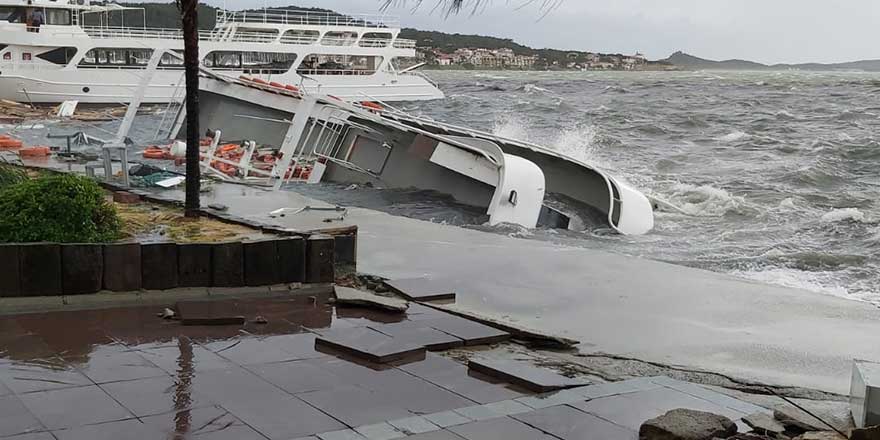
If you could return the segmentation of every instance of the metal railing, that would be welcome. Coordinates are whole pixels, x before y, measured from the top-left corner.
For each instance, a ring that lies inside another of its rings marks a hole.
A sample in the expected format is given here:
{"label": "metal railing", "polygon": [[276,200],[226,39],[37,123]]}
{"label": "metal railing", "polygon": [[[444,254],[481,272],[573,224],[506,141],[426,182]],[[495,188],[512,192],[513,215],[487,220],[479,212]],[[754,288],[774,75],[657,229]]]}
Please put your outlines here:
{"label": "metal railing", "polygon": [[362,38],[358,44],[360,47],[375,48],[383,48],[389,46],[392,40],[389,38]]}
{"label": "metal railing", "polygon": [[342,75],[363,76],[376,74],[377,70],[357,69],[315,69],[301,68],[296,70],[298,74],[313,75]]}
{"label": "metal railing", "polygon": [[353,46],[358,39],[355,37],[340,37],[324,36],[321,40],[321,45],[328,46]]}
{"label": "metal railing", "polygon": [[283,44],[308,45],[316,43],[318,40],[318,35],[310,36],[299,35],[297,36],[284,35],[280,38],[280,42]]}
{"label": "metal railing", "polygon": [[409,49],[415,48],[416,46],[416,41],[407,39],[397,38],[394,42],[393,46],[396,48]]}
{"label": "metal railing", "polygon": [[[159,39],[182,40],[183,36],[182,30],[176,29],[150,28],[132,28],[110,27],[81,27],[87,37],[98,38],[135,39]],[[199,39],[205,41],[216,40],[222,34],[217,31],[209,31],[203,30],[199,32]],[[54,32],[55,36],[69,35],[72,36],[83,36],[83,34],[76,32]]]}
{"label": "metal railing", "polygon": [[217,11],[216,20],[217,24],[234,22],[245,23],[273,23],[278,24],[301,25],[340,26],[368,28],[400,28],[399,18],[391,16],[363,14],[347,15],[302,11],[279,10],[267,9],[255,11],[227,11],[222,9]]}

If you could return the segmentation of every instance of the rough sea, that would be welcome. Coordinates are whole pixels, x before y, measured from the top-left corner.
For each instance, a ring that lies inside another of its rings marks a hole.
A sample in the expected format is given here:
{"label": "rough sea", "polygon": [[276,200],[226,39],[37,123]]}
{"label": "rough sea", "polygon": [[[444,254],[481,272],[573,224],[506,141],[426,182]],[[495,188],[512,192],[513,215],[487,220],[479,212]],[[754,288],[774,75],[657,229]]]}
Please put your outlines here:
{"label": "rough sea", "polygon": [[[612,172],[651,196],[667,201],[676,208],[655,212],[655,229],[645,236],[620,236],[597,224],[584,232],[483,226],[485,214],[430,193],[332,185],[298,186],[293,189],[327,201],[382,210],[395,214],[521,237],[626,254],[721,272],[758,281],[800,288],[880,304],[880,74],[847,72],[459,72],[427,72],[448,96],[445,100],[402,105],[409,112],[547,146]],[[17,127],[17,134],[33,142],[44,141],[46,132],[70,131],[84,128],[76,125]],[[132,136],[139,141],[149,140],[162,116],[138,117]],[[114,123],[84,130],[105,138],[114,130]]]}
{"label": "rough sea", "polygon": [[[447,100],[404,105],[409,112],[537,143],[560,151],[619,175],[650,195],[664,200],[679,208],[655,213],[656,229],[644,236],[620,236],[598,226],[583,233],[551,230],[499,230],[528,239],[545,240],[632,255],[732,274],[743,278],[880,303],[880,73],[739,72],[697,72],[428,72],[446,94]],[[482,221],[480,217],[439,198],[428,203],[416,193],[375,194],[381,191],[363,189],[343,198],[350,202],[372,205],[401,214],[465,225]]]}

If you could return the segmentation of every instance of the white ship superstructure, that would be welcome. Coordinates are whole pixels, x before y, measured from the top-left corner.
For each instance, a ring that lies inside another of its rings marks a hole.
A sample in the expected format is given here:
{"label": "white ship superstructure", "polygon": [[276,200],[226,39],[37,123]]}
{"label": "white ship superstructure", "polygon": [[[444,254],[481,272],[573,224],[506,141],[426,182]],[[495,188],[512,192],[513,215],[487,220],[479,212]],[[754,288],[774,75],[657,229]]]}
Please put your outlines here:
{"label": "white ship superstructure", "polygon": [[[394,59],[415,57],[415,41],[399,38],[400,28],[398,19],[384,16],[347,15],[283,10],[217,11],[215,29],[200,32],[200,57],[204,67],[233,76],[246,75],[352,101],[368,100],[401,101],[439,99],[443,93],[426,77],[413,71],[396,71]],[[34,103],[56,103],[71,99],[86,103],[117,103],[129,101],[137,88],[147,63],[154,50],[182,53],[184,37],[179,29],[148,28],[144,10],[110,3],[97,4],[88,0],[0,0],[0,99]],[[144,95],[144,104],[181,100],[183,78],[182,59],[169,53],[163,57]],[[38,28],[33,21],[37,10],[42,14],[42,23]]]}

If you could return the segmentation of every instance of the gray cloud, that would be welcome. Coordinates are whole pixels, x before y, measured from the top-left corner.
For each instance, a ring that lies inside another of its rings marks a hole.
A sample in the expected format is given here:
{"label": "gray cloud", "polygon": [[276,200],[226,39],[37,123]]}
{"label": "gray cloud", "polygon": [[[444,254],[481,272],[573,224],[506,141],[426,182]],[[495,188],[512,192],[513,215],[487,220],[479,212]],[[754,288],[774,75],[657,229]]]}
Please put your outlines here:
{"label": "gray cloud", "polygon": [[[880,57],[880,0],[639,0],[567,0],[540,20],[541,11],[535,6],[516,7],[529,0],[489,0],[482,12],[475,15],[465,14],[448,18],[438,11],[432,12],[434,0],[425,0],[420,9],[413,11],[411,5],[393,7],[387,13],[401,16],[404,26],[430,30],[491,35],[512,38],[529,46],[625,53],[642,52],[652,58],[662,58],[679,49],[699,56],[718,59],[741,58],[769,63],[782,62],[836,62]],[[226,3],[231,8],[278,6],[292,4],[327,8],[350,13],[379,13],[380,0],[268,0],[264,3],[247,0],[237,0]],[[223,5],[215,0],[211,4]]]}

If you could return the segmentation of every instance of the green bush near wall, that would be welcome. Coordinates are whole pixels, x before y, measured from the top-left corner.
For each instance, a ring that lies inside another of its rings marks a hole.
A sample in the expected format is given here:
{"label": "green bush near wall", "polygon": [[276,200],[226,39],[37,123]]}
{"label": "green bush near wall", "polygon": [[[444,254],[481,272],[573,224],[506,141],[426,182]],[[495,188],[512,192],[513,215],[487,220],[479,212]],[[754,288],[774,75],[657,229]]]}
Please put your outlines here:
{"label": "green bush near wall", "polygon": [[0,187],[0,242],[35,242],[88,243],[113,241],[120,238],[121,223],[113,206],[106,200],[104,191],[91,179],[70,174],[41,177]]}

